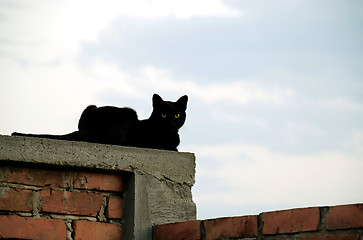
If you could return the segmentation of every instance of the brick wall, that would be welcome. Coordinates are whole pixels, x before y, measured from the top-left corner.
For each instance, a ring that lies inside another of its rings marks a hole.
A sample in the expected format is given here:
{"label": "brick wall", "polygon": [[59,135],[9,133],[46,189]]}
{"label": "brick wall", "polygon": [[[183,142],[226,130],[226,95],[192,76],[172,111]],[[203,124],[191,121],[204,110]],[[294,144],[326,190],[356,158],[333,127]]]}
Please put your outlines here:
{"label": "brick wall", "polygon": [[0,135],[0,238],[15,239],[65,239],[69,240],[78,239],[103,239],[151,240],[153,236],[152,230],[155,225],[196,219],[196,206],[192,199],[191,189],[195,181],[195,156],[191,153],[186,153],[81,142],[76,142],[37,138],[6,136]]}
{"label": "brick wall", "polygon": [[125,190],[126,175],[103,172],[64,169],[23,167],[8,165],[0,165],[0,238],[25,239],[110,239],[122,239],[123,231],[122,225],[123,211],[123,194]]}
{"label": "brick wall", "polygon": [[363,204],[355,204],[351,205],[346,205],[327,207],[315,207],[269,212],[265,212],[258,215],[237,217],[223,218],[199,221],[199,220],[160,225],[154,227],[154,240],[194,240],[231,239],[246,239],[250,240],[254,239],[279,240],[363,240]]}

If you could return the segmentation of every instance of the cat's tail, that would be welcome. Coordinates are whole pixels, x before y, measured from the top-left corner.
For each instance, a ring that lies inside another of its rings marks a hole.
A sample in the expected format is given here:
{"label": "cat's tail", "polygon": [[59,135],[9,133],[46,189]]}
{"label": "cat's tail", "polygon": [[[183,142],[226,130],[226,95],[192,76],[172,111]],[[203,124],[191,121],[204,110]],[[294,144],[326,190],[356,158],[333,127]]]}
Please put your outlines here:
{"label": "cat's tail", "polygon": [[59,135],[41,134],[26,134],[22,133],[14,132],[10,135],[15,136],[21,136],[28,137],[43,138],[60,140],[77,141],[83,141],[83,135],[78,132],[80,131],[76,131],[71,133],[63,135]]}

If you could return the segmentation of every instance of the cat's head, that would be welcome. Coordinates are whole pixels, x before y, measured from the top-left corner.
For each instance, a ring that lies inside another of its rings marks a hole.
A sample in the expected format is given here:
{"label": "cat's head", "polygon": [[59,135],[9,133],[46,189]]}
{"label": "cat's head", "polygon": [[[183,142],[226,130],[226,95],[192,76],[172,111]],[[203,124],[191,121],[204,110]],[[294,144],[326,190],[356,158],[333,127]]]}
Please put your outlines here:
{"label": "cat's head", "polygon": [[150,119],[156,121],[166,128],[172,131],[177,132],[183,125],[186,119],[186,110],[187,106],[188,96],[185,95],[181,97],[175,102],[168,101],[164,101],[158,94],[154,94],[152,99],[153,103],[153,111]]}

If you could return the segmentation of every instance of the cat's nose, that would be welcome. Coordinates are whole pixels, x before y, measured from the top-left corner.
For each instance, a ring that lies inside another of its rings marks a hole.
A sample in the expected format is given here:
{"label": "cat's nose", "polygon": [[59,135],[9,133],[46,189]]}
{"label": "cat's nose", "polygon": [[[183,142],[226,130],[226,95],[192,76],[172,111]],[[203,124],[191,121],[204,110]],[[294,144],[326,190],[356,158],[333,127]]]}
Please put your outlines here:
{"label": "cat's nose", "polygon": [[173,132],[177,132],[179,128],[179,125],[178,124],[172,123],[170,127],[171,131]]}

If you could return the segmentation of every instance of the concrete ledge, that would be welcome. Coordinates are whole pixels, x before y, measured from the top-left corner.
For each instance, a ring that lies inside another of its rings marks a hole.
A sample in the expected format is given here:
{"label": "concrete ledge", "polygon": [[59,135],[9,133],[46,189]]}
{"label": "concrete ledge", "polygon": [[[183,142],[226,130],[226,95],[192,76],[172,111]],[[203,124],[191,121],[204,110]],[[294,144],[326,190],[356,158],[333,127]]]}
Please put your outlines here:
{"label": "concrete ledge", "polygon": [[194,154],[160,150],[136,148],[119,146],[78,142],[26,137],[6,136],[0,135],[0,161],[7,161],[57,165],[75,167],[82,167],[95,169],[116,170],[135,172],[142,174],[150,174],[159,179],[167,179],[181,184],[194,185],[195,181],[195,159]]}

